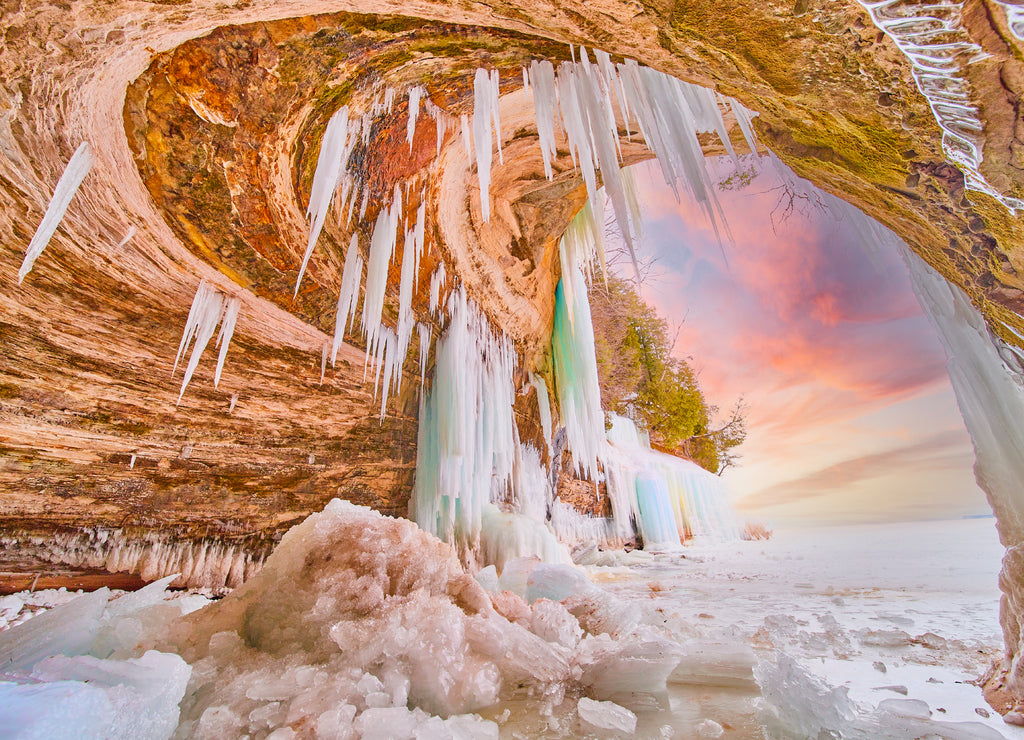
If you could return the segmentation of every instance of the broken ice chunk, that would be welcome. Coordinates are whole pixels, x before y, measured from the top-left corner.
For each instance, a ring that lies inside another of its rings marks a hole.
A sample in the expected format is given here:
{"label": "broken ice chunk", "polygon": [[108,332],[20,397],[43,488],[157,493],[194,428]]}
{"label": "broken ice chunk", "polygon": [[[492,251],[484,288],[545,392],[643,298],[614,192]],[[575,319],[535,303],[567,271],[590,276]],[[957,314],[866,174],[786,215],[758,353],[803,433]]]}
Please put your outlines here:
{"label": "broken ice chunk", "polygon": [[577,705],[577,711],[582,724],[585,729],[590,730],[617,732],[632,735],[636,730],[637,716],[631,710],[609,701],[596,701],[582,696]]}

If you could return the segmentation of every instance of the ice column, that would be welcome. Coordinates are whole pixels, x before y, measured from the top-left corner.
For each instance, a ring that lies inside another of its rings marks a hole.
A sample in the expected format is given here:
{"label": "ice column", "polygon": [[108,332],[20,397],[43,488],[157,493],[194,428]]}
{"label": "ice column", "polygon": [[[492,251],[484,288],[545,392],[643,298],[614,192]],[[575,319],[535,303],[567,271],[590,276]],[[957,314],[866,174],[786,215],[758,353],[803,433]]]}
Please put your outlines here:
{"label": "ice column", "polygon": [[420,527],[447,541],[471,544],[478,539],[485,507],[490,502],[492,490],[504,491],[511,482],[517,439],[513,412],[515,352],[509,339],[491,328],[486,318],[460,288],[448,297],[449,326],[435,344],[435,374],[431,391],[421,396],[416,475],[410,513]]}
{"label": "ice column", "polygon": [[563,238],[562,259],[562,277],[556,290],[556,303],[552,342],[555,382],[561,415],[565,425],[568,445],[572,453],[576,470],[597,481],[598,461],[603,459],[606,446],[604,431],[604,415],[601,405],[592,322],[585,280],[579,268],[567,262]]}
{"label": "ice column", "polygon": [[19,285],[31,270],[36,260],[47,246],[81,183],[92,167],[94,158],[91,148],[87,142],[82,142],[68,163],[55,188],[50,202],[38,227],[29,244],[22,264],[19,270]]}

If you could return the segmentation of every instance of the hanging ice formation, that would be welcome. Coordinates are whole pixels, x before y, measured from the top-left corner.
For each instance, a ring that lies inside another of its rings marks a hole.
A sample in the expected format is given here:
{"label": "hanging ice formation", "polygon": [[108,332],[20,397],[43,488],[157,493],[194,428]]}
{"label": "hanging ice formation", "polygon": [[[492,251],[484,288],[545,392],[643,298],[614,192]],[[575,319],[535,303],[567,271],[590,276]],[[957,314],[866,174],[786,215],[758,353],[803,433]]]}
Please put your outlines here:
{"label": "hanging ice formation", "polygon": [[90,145],[83,141],[72,156],[58,181],[49,204],[40,223],[27,248],[23,262],[19,270],[19,285],[31,270],[36,260],[47,246],[81,183],[92,167],[94,158]]}
{"label": "hanging ice formation", "polygon": [[421,397],[416,476],[410,509],[411,517],[424,529],[447,541],[473,545],[478,540],[485,506],[490,503],[492,490],[505,490],[512,483],[513,465],[518,439],[513,412],[514,388],[512,380],[516,357],[511,342],[502,334],[495,333],[486,318],[460,288],[448,295],[447,307],[450,318],[446,331],[435,344],[435,372],[431,390]]}
{"label": "hanging ice formation", "polygon": [[348,158],[358,139],[359,131],[358,125],[349,134],[349,106],[344,106],[333,115],[326,126],[311,188],[309,204],[306,215],[311,221],[309,238],[297,278],[294,292],[296,296],[307,265],[323,227],[332,200],[343,175]]}
{"label": "hanging ice formation", "polygon": [[[634,521],[647,549],[671,549],[678,547],[683,537],[704,536],[735,538],[739,534],[729,509],[725,487],[718,477],[689,461],[652,450],[631,420],[614,416],[611,430],[605,432],[605,415],[601,405],[592,327],[585,282],[579,269],[563,267],[563,277],[556,293],[556,308],[552,347],[557,392],[568,445],[578,472],[597,483],[603,480],[612,506],[614,526],[603,530],[604,538],[627,539],[632,535]],[[569,535],[581,525],[562,512],[562,525]],[[566,283],[574,284],[571,304]]]}
{"label": "hanging ice formation", "polygon": [[[596,63],[591,63],[586,49],[580,48],[580,61],[561,63],[556,70],[549,61],[533,61],[527,76],[534,103],[537,129],[546,177],[553,178],[552,164],[556,151],[555,132],[557,124],[564,131],[574,163],[580,168],[591,204],[598,203],[597,172],[601,175],[619,226],[635,262],[634,244],[638,222],[627,184],[620,173],[621,156],[618,113],[629,137],[635,129],[658,160],[665,180],[678,195],[680,185],[688,189],[703,208],[717,232],[721,214],[697,134],[710,131],[717,134],[730,154],[734,156],[719,103],[719,97],[734,113],[749,147],[756,153],[756,146],[749,120],[751,114],[736,101],[637,64],[633,59],[615,65],[604,51],[594,51]],[[595,207],[593,231],[603,229],[603,214]],[[597,258],[604,265],[603,245],[597,242]]]}
{"label": "hanging ice formation", "polygon": [[202,280],[195,295],[188,317],[172,371],[172,376],[191,343],[192,348],[186,368],[177,403],[179,403],[205,349],[213,335],[219,322],[222,326],[216,345],[220,347],[215,375],[215,387],[218,385],[229,345],[233,334],[240,306],[240,298],[224,296],[206,280]]}
{"label": "hanging ice formation", "polygon": [[[985,55],[983,49],[973,41],[962,25],[963,2],[909,3],[904,0],[887,0],[873,1],[859,0],[877,27],[888,35],[910,62],[917,87],[928,102],[934,117],[943,133],[943,148],[948,160],[964,173],[966,187],[990,195],[1011,210],[1024,208],[1024,201],[1001,193],[987,181],[980,171],[983,156],[981,135],[984,128],[977,106],[972,100],[972,90],[966,74],[966,64]],[[1015,3],[999,3],[1006,8],[1011,30],[1020,38],[1024,29],[1019,8],[1013,7]]]}

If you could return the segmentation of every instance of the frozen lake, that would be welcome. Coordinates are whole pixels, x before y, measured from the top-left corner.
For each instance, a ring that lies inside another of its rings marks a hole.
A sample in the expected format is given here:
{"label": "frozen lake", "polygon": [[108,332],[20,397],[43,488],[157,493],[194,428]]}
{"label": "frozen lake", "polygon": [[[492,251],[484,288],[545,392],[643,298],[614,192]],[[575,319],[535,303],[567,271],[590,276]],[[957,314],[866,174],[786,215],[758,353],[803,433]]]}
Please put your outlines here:
{"label": "frozen lake", "polygon": [[[982,722],[1009,738],[1024,738],[1024,730],[1007,726],[985,703],[979,688],[967,682],[977,678],[1002,651],[997,578],[1002,552],[992,518],[925,522],[895,523],[778,531],[769,541],[694,544],[681,555],[638,556],[628,567],[588,566],[590,577],[610,591],[643,604],[650,615],[659,615],[680,640],[750,644],[759,660],[773,662],[778,650],[795,659],[804,670],[834,686],[848,688],[849,697],[868,711],[886,699],[917,699],[927,702],[932,719],[951,722]],[[686,736],[705,717],[734,728],[724,736],[748,737],[762,726],[756,690],[736,690],[695,685],[679,687],[673,695],[673,735]],[[664,715],[649,730],[664,728]]]}

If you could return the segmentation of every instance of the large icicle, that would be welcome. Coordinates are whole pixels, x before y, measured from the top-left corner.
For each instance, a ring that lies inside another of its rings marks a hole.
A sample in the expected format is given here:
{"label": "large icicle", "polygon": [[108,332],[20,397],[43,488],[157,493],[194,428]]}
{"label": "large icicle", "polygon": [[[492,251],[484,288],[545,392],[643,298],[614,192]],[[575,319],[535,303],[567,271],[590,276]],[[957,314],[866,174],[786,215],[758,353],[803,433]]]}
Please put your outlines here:
{"label": "large icicle", "polygon": [[359,289],[362,280],[363,260],[358,249],[358,234],[353,234],[346,257],[337,307],[334,336],[331,351],[331,362],[333,367],[345,333],[349,328],[356,315]]}
{"label": "large icicle", "polygon": [[402,200],[399,185],[395,185],[391,207],[382,208],[378,216],[371,239],[362,317],[362,326],[367,338],[367,356],[375,355],[381,323],[389,267],[396,248],[399,220],[402,209]]}
{"label": "large icicle", "polygon": [[92,167],[94,158],[90,145],[83,141],[69,161],[55,188],[50,202],[39,225],[28,246],[19,273],[18,281],[19,285],[31,270],[36,260],[45,249],[62,219],[70,203],[81,183]]}
{"label": "large icicle", "polygon": [[561,415],[565,426],[568,446],[572,453],[576,470],[597,481],[598,463],[605,455],[604,413],[601,404],[592,321],[584,276],[578,267],[567,262],[565,249],[562,247],[562,277],[556,290],[556,303],[552,342],[555,382]]}
{"label": "large icicle", "polygon": [[493,154],[491,133],[492,109],[494,102],[491,87],[491,78],[485,70],[477,68],[474,84],[474,109],[472,119],[473,139],[480,192],[482,220],[487,223],[490,218],[490,202],[489,189]]}
{"label": "large icicle", "polygon": [[407,126],[407,139],[411,154],[415,135],[416,124],[419,113],[420,100],[426,97],[426,90],[421,86],[415,86],[409,89],[408,94],[409,110]]}
{"label": "large icicle", "polygon": [[349,115],[348,106],[344,106],[333,115],[326,126],[311,187],[310,199],[306,214],[311,221],[310,232],[306,250],[297,277],[294,293],[296,296],[309,260],[321,232],[335,192],[347,162],[350,147],[348,143],[349,123]]}

